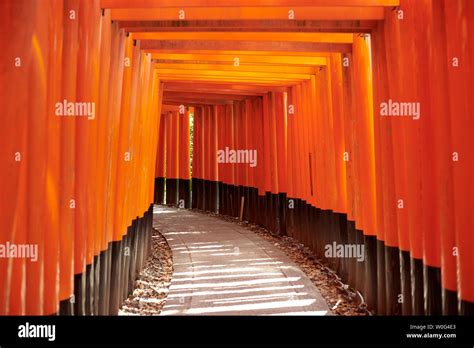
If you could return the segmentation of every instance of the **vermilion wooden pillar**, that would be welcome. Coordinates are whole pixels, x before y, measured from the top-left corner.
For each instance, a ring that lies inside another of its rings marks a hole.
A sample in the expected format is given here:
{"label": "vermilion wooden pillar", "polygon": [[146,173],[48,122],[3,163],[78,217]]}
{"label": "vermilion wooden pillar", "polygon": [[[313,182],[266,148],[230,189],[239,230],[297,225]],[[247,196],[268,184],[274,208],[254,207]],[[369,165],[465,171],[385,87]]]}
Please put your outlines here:
{"label": "vermilion wooden pillar", "polygon": [[[439,188],[436,182],[434,172],[438,154],[432,151],[436,146],[434,137],[435,115],[434,105],[432,105],[431,93],[435,86],[429,86],[420,89],[419,101],[423,111],[423,115],[420,119],[420,136],[421,152],[425,159],[421,164],[422,185],[421,190],[422,227],[423,251],[424,303],[425,314],[439,313],[441,309],[441,282],[439,270],[440,262],[440,232],[438,226],[440,216],[436,215],[436,202],[438,198],[437,192]],[[431,33],[433,23],[432,4],[424,2],[415,8],[415,14],[425,13],[423,24],[415,22],[415,29],[422,40],[427,40]],[[419,78],[430,82],[431,69],[429,65],[431,53],[431,40],[424,42],[417,46],[417,58],[427,63],[420,66]]]}
{"label": "vermilion wooden pillar", "polygon": [[286,222],[286,231],[289,237],[295,237],[297,232],[295,228],[295,202],[296,198],[295,187],[296,175],[297,177],[295,159],[296,155],[295,144],[295,140],[296,136],[295,131],[295,114],[292,88],[287,93],[287,179],[287,200],[285,203],[287,217]]}
{"label": "vermilion wooden pillar", "polygon": [[178,153],[174,155],[179,156],[179,195],[178,206],[181,208],[190,208],[190,140],[189,109],[183,114],[179,114],[179,146]]}
{"label": "vermilion wooden pillar", "polygon": [[283,92],[275,92],[275,125],[277,164],[277,182],[278,186],[277,199],[277,232],[281,235],[286,235],[286,210],[287,190],[286,186],[287,176],[287,106],[285,102],[285,96]]}
{"label": "vermilion wooden pillar", "polygon": [[202,126],[203,132],[203,154],[202,158],[203,162],[203,179],[202,186],[203,192],[202,197],[202,209],[206,211],[211,211],[212,199],[211,188],[210,175],[211,161],[210,154],[211,132],[211,106],[207,105],[203,107],[204,112],[203,117],[203,122]]}
{"label": "vermilion wooden pillar", "polygon": [[218,206],[218,187],[219,175],[217,161],[218,139],[219,119],[217,106],[213,105],[210,109],[209,128],[210,133],[209,146],[209,160],[210,200],[210,211],[217,212]]}
{"label": "vermilion wooden pillar", "polygon": [[155,179],[155,196],[154,198],[155,204],[164,204],[164,196],[165,186],[164,188],[166,174],[165,171],[166,166],[165,164],[166,142],[166,132],[165,134],[166,126],[166,115],[161,113],[158,133],[158,141],[156,162]]}
{"label": "vermilion wooden pillar", "polygon": [[256,168],[256,181],[257,207],[257,211],[256,222],[261,225],[265,224],[264,223],[264,215],[263,217],[265,207],[264,203],[265,191],[265,175],[266,165],[264,153],[265,149],[264,144],[264,128],[263,101],[263,97],[258,97],[255,101],[254,108],[255,116],[254,118],[256,139],[256,144],[255,148],[257,153],[258,159],[258,164]]}
{"label": "vermilion wooden pillar", "polygon": [[198,183],[200,179],[199,163],[200,153],[200,145],[199,147],[200,136],[201,108],[197,107],[194,109],[193,130],[193,157],[192,161],[191,198],[191,207],[197,210],[198,206],[199,184]]}
{"label": "vermilion wooden pillar", "polygon": [[[74,314],[74,308],[71,299],[74,292],[74,240],[75,210],[71,208],[71,200],[75,201],[74,197],[75,185],[75,121],[72,119],[64,119],[61,121],[60,172],[60,196],[59,221],[62,231],[60,234],[60,266],[59,270],[60,284],[60,308],[59,313],[69,315]],[[78,25],[78,21],[65,21],[71,9],[78,10],[78,2],[73,0],[65,1],[62,15],[64,19],[64,25],[62,63],[61,67],[62,71],[61,99],[71,100],[75,100],[76,94],[76,83],[77,77],[76,72],[77,56],[76,52],[78,44],[77,37]]]}
{"label": "vermilion wooden pillar", "polygon": [[[470,274],[474,273],[474,260],[469,256],[474,247],[474,240],[471,229],[473,217],[470,207],[474,205],[473,198],[474,187],[472,179],[474,168],[474,160],[472,152],[472,137],[470,131],[473,126],[473,106],[472,102],[473,88],[469,82],[474,78],[474,66],[473,62],[474,52],[473,46],[474,40],[473,30],[474,10],[473,4],[468,0],[454,2],[444,1],[444,12],[446,16],[445,28],[447,37],[448,83],[451,132],[451,166],[453,175],[454,193],[454,220],[456,249],[458,253],[456,265],[457,273],[459,304],[459,314],[470,315],[474,314],[474,282]],[[454,58],[458,58],[458,67],[453,64]],[[462,23],[467,23],[467,30],[463,29]],[[449,257],[449,253],[445,254]]]}
{"label": "vermilion wooden pillar", "polygon": [[180,116],[178,112],[171,112],[168,114],[167,125],[170,120],[170,126],[166,129],[169,130],[169,137],[167,137],[167,166],[166,189],[167,204],[175,205],[179,204],[178,190],[179,180],[178,182],[179,172],[179,140],[180,120]]}
{"label": "vermilion wooden pillar", "polygon": [[256,118],[258,117],[256,113],[256,98],[245,100],[247,130],[247,147],[249,151],[254,151],[256,156],[255,161],[255,166],[248,166],[248,201],[247,205],[248,209],[248,221],[253,223],[257,221],[258,207],[258,202],[257,173],[257,169],[259,165],[259,154],[257,148],[258,131],[256,128]]}

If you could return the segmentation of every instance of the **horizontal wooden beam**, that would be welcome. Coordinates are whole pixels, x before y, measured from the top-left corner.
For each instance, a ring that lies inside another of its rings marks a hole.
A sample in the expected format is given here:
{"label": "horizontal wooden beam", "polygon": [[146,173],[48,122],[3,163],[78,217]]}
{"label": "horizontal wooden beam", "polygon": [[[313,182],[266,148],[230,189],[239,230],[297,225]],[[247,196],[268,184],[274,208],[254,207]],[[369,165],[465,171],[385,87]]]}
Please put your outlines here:
{"label": "horizontal wooden beam", "polygon": [[228,100],[212,101],[196,99],[197,100],[188,100],[184,102],[180,100],[167,100],[166,103],[178,106],[182,105],[192,107],[200,107],[214,105],[231,105],[234,103],[232,100]]}
{"label": "horizontal wooden beam", "polygon": [[332,53],[324,52],[302,52],[280,51],[265,51],[259,50],[255,51],[249,50],[201,50],[161,49],[147,49],[146,52],[160,54],[187,54],[220,55],[225,55],[235,57],[239,57],[243,55],[248,56],[289,56],[292,60],[295,56],[312,57],[329,57]]}
{"label": "horizontal wooden beam", "polygon": [[384,7],[363,7],[359,6],[341,7],[322,7],[306,6],[304,7],[196,7],[183,9],[182,7],[156,8],[111,9],[111,19],[124,21],[143,20],[179,20],[182,14],[186,20],[284,20],[289,20],[289,12],[294,16],[290,19],[309,20],[380,20],[384,19]]}
{"label": "horizontal wooden beam", "polygon": [[309,66],[272,65],[243,65],[235,66],[228,64],[193,64],[185,63],[187,64],[173,63],[161,63],[159,62],[155,64],[155,68],[164,69],[180,69],[184,71],[189,70],[200,70],[246,72],[266,72],[284,74],[315,74],[317,68]]}
{"label": "horizontal wooden beam", "polygon": [[236,55],[214,54],[190,54],[154,53],[157,51],[150,51],[152,59],[176,61],[193,61],[212,62],[219,62],[228,63],[232,68],[237,61],[237,57],[239,65],[248,64],[273,64],[296,65],[319,66],[325,66],[327,63],[327,57],[321,57],[291,56],[258,56],[242,55],[240,56]]}
{"label": "horizontal wooden beam", "polygon": [[278,31],[297,32],[362,32],[367,33],[374,29],[377,25],[377,21],[373,20],[289,20],[229,20],[185,20],[181,21],[171,20],[158,20],[145,21],[141,20],[133,21],[119,21],[119,26],[128,32],[143,31],[141,32],[156,31],[180,31],[184,32],[193,31],[253,31],[258,30],[264,32],[269,31],[280,32]]}
{"label": "horizontal wooden beam", "polygon": [[205,41],[271,41],[297,42],[318,43],[352,44],[353,40],[353,34],[347,33],[304,33],[298,32],[294,33],[282,32],[277,33],[271,32],[133,32],[131,38],[138,40],[166,40]]}
{"label": "horizontal wooden beam", "polygon": [[162,102],[161,111],[162,114],[170,112],[178,112],[179,110],[179,105],[173,105],[163,103]]}
{"label": "horizontal wooden beam", "polygon": [[[264,6],[272,7],[273,6],[288,6],[292,7],[305,6],[328,6],[332,7],[337,6],[347,7],[352,6],[362,6],[366,7],[381,6],[400,6],[400,0],[273,0],[267,1],[241,0],[218,1],[219,6],[224,7],[257,6],[259,7]],[[154,8],[177,7],[183,8],[192,7],[203,7],[216,6],[217,1],[213,0],[126,0],[101,0],[101,8]]]}
{"label": "horizontal wooden beam", "polygon": [[248,97],[252,97],[261,96],[267,92],[268,92],[268,88],[262,88],[258,93],[257,91],[253,92],[240,91],[221,89],[214,90],[210,89],[205,89],[201,88],[195,89],[193,88],[189,89],[183,88],[185,89],[165,89],[166,92],[189,93],[199,93],[208,95],[212,95],[216,94],[219,95],[223,94],[228,95]]}
{"label": "horizontal wooden beam", "polygon": [[219,100],[209,100],[201,98],[176,99],[171,98],[162,100],[168,104],[175,105],[184,105],[188,106],[193,105],[193,106],[200,105],[219,105],[232,104],[233,102],[234,101],[225,99]]}
{"label": "horizontal wooden beam", "polygon": [[352,44],[326,43],[293,42],[277,41],[202,41],[190,40],[186,41],[180,40],[145,40],[140,43],[141,49],[155,49],[195,50],[241,50],[256,51],[260,50],[265,51],[277,51],[300,52],[341,52],[346,53],[352,51]]}
{"label": "horizontal wooden beam", "polygon": [[292,81],[272,79],[268,79],[242,78],[229,78],[221,79],[223,78],[205,76],[203,77],[173,76],[167,76],[160,76],[159,78],[161,82],[177,82],[195,84],[198,82],[212,83],[227,84],[233,85],[237,84],[244,85],[262,86],[283,87],[290,87],[301,81]]}
{"label": "horizontal wooden beam", "polygon": [[[231,100],[244,100],[251,96],[251,95],[232,94],[220,93],[216,93],[210,94],[202,92],[177,91],[169,91],[165,90],[163,94],[163,99],[176,99],[180,98],[184,99],[189,98],[201,98],[211,100],[220,100],[224,99]],[[258,96],[255,93],[253,96]]]}
{"label": "horizontal wooden beam", "polygon": [[169,82],[165,84],[164,91],[169,92],[192,93],[218,94],[227,94],[247,96],[257,96],[262,95],[266,89],[256,86],[246,86],[255,88],[252,90],[241,90],[229,88],[226,88],[226,85],[221,85],[213,83],[205,84],[207,87],[202,86],[205,85],[200,83],[201,87],[195,87],[185,83],[175,82],[177,83]]}
{"label": "horizontal wooden beam", "polygon": [[223,83],[197,83],[186,81],[181,82],[166,82],[163,88],[167,91],[199,91],[209,93],[218,93],[223,92],[228,94],[232,94],[265,93],[269,91],[282,92],[286,91],[286,87],[270,86],[264,86],[246,85]]}
{"label": "horizontal wooden beam", "polygon": [[309,80],[312,75],[310,74],[284,74],[268,72],[260,72],[232,71],[193,70],[171,69],[165,69],[155,68],[155,70],[159,76],[169,75],[174,76],[209,76],[223,78],[256,78],[273,79],[294,81],[297,80]]}
{"label": "horizontal wooden beam", "polygon": [[218,82],[241,83],[241,84],[258,83],[269,85],[291,86],[300,83],[305,80],[301,79],[295,79],[275,78],[253,77],[249,77],[209,76],[183,75],[161,75],[160,80],[164,82],[167,81],[195,81]]}

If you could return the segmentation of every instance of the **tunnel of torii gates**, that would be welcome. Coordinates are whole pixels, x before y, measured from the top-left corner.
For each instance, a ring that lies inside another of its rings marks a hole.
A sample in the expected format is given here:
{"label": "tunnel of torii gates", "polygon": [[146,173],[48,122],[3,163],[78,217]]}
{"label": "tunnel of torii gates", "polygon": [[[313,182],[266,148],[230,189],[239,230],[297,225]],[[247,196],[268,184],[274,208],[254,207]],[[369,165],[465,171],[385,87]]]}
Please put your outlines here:
{"label": "tunnel of torii gates", "polygon": [[[143,268],[151,243],[153,203],[217,212],[259,224],[274,233],[295,237],[335,270],[343,281],[361,292],[371,310],[378,314],[472,314],[474,310],[474,185],[473,109],[474,51],[474,0],[293,0],[230,0],[223,2],[200,0],[53,0],[49,1],[9,0],[0,2],[1,56],[0,315],[116,314],[123,299],[131,292],[137,272]],[[326,244],[365,246],[365,260],[326,257]]]}

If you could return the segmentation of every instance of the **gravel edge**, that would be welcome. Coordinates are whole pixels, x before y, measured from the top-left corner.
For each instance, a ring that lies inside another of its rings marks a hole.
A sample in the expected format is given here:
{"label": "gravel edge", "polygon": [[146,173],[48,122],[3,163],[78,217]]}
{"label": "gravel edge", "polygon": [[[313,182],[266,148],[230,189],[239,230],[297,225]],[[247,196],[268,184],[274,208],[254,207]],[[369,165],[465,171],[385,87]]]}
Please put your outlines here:
{"label": "gravel edge", "polygon": [[119,311],[119,315],[159,315],[166,301],[168,294],[173,272],[173,264],[172,251],[165,238],[158,230],[154,228],[152,238],[152,250],[143,269],[135,282],[135,287],[132,293],[123,303]]}

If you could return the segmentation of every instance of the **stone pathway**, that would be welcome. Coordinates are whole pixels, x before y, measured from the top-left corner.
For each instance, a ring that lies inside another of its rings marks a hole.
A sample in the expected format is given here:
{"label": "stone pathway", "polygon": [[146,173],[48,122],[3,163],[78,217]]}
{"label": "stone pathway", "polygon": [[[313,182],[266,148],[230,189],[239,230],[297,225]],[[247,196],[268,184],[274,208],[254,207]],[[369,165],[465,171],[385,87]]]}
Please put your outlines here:
{"label": "stone pathway", "polygon": [[155,208],[154,219],[154,227],[158,229],[167,240],[172,250],[174,271],[167,299],[161,315],[326,315],[330,313],[327,305],[318,290],[297,266],[289,260],[287,256],[271,244],[252,232],[240,226],[194,211],[165,207]]}

